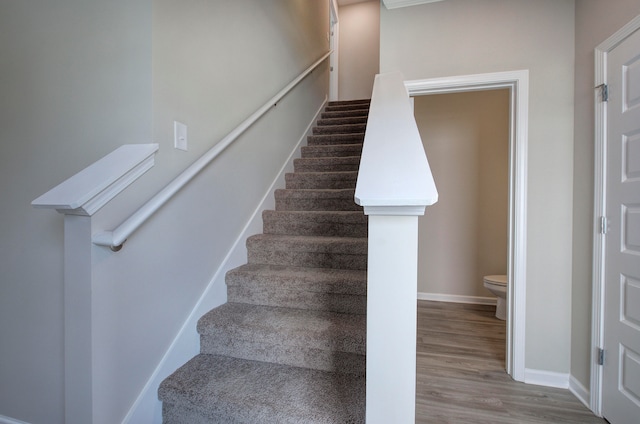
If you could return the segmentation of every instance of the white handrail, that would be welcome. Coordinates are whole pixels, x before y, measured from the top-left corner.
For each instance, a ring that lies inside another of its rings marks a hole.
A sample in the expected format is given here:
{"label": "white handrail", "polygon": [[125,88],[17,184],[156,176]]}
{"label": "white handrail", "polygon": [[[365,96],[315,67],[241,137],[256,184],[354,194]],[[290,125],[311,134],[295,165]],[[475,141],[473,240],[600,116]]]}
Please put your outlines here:
{"label": "white handrail", "polygon": [[416,211],[418,216],[424,214],[425,207],[438,201],[438,194],[413,114],[411,103],[400,72],[377,74],[375,80],[355,194],[355,202],[364,207],[365,214],[397,214],[400,210],[411,215]]}
{"label": "white handrail", "polygon": [[123,244],[131,234],[137,230],[143,223],[165,204],[168,200],[188,183],[213,160],[287,94],[325,60],[330,56],[330,50],[309,67],[295,79],[269,100],[260,108],[240,124],[219,142],[191,165],[164,188],[115,229],[111,231],[106,231],[95,234],[92,238],[93,244],[109,247],[114,251],[120,250]]}

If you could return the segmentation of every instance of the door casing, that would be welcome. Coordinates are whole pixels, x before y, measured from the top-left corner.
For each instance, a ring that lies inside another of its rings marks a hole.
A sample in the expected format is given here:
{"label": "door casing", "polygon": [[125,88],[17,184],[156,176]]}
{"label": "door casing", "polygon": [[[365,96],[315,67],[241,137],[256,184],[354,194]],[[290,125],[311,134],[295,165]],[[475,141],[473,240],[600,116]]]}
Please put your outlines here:
{"label": "door casing", "polygon": [[509,214],[508,275],[511,285],[507,299],[507,333],[506,366],[507,373],[516,381],[525,381],[526,263],[526,247],[527,231],[526,227],[527,191],[527,162],[529,75],[528,70],[511,71],[418,80],[404,81],[410,96],[471,91],[502,89],[506,88],[510,90],[509,179]]}

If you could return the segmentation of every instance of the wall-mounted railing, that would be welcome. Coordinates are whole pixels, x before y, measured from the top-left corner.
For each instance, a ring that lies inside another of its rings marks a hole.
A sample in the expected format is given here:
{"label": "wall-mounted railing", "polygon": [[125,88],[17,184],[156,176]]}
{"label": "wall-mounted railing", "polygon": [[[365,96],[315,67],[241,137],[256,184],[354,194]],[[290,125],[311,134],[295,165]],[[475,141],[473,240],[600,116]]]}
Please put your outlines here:
{"label": "wall-mounted railing", "polygon": [[329,57],[332,51],[329,51],[308,68],[233,130],[212,148],[197,160],[127,219],[113,230],[97,233],[93,238],[93,243],[99,245],[110,247],[113,251],[118,251],[130,235],[134,232],[150,217],[206,167],[220,154],[269,110],[275,105],[325,60]]}
{"label": "wall-mounted railing", "polygon": [[365,214],[369,215],[368,251],[366,420],[368,424],[385,423],[413,423],[415,419],[417,284],[418,217],[423,214],[426,206],[437,202],[438,195],[414,117],[412,105],[400,73],[376,75],[355,195],[356,202],[364,208]]}

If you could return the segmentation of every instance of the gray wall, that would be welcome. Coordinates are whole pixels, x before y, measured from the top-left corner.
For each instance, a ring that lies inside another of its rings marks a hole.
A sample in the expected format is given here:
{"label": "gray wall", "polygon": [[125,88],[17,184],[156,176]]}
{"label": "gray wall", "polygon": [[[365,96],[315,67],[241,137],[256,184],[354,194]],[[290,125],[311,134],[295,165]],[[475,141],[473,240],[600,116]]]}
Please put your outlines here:
{"label": "gray wall", "polygon": [[[34,423],[63,423],[63,346],[62,217],[54,212],[33,209],[29,202],[123,143],[159,143],[156,166],[94,217],[94,231],[111,229],[329,49],[327,37],[329,11],[327,2],[301,3],[295,0],[195,1],[140,0],[107,2],[69,0],[0,3],[1,116],[0,169],[2,185],[0,279],[0,415]],[[328,66],[324,64],[233,145],[189,186],[139,230],[118,255],[98,246],[92,249],[94,267],[96,347],[95,367],[100,384],[95,390],[101,423],[120,422],[127,413],[213,276],[328,93]],[[188,124],[190,148],[186,153],[173,149],[173,119]],[[218,303],[226,301],[223,282],[210,289]],[[184,349],[198,349],[194,326],[194,343]],[[155,387],[150,389],[150,399],[155,399]]]}
{"label": "gray wall", "polygon": [[339,100],[345,100],[370,98],[372,93],[374,79],[379,70],[380,44],[380,0],[373,0],[339,7]]}
{"label": "gray wall", "polygon": [[494,296],[483,286],[483,276],[507,273],[508,215],[509,90],[493,90],[461,93],[419,96],[415,97],[415,117],[439,193],[438,203],[428,208],[419,221],[419,248],[418,293],[437,294],[472,297],[490,297]]}
{"label": "gray wall", "polygon": [[525,69],[530,71],[528,177],[527,294],[525,368],[562,373],[569,373],[571,348],[571,313],[573,150],[574,0],[515,0],[506,2],[499,0],[456,0],[392,10],[381,7],[381,72],[400,70],[407,80]]}
{"label": "gray wall", "polygon": [[611,1],[591,0],[578,0],[576,4],[575,93],[575,117],[574,128],[575,136],[573,156],[574,160],[574,176],[573,197],[574,201],[573,220],[572,338],[571,373],[582,385],[589,389],[590,381],[592,265],[593,217],[594,139],[594,49],[628,22],[640,13],[640,3],[636,0],[615,0]]}

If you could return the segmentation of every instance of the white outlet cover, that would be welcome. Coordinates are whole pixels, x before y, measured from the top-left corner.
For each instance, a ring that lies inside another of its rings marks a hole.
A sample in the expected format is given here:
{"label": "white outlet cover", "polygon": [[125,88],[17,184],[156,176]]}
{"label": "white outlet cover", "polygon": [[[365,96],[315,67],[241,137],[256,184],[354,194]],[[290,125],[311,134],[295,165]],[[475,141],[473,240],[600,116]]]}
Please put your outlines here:
{"label": "white outlet cover", "polygon": [[174,121],[174,147],[180,150],[187,151],[188,150],[187,127],[186,125],[178,121]]}

